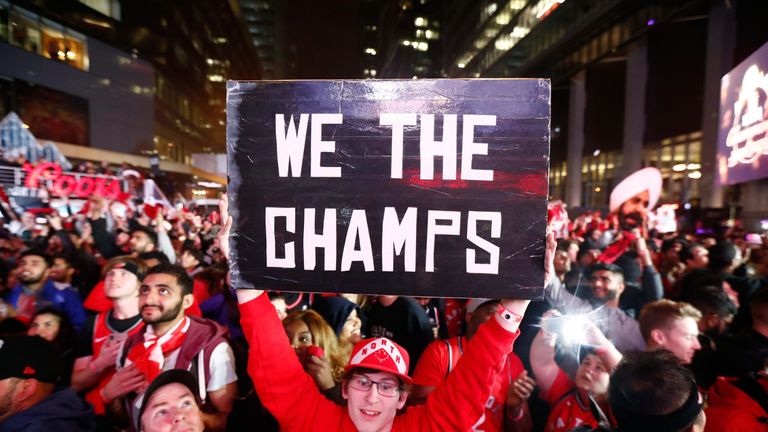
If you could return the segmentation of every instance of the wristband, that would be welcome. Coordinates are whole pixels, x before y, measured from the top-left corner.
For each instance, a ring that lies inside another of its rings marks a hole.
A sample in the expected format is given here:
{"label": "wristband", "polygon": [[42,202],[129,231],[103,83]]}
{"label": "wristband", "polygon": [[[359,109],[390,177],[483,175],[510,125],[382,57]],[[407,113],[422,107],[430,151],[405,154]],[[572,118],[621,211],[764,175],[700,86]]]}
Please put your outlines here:
{"label": "wristband", "polygon": [[523,316],[511,311],[505,307],[502,303],[499,303],[496,312],[506,321],[512,323],[519,323],[523,320]]}

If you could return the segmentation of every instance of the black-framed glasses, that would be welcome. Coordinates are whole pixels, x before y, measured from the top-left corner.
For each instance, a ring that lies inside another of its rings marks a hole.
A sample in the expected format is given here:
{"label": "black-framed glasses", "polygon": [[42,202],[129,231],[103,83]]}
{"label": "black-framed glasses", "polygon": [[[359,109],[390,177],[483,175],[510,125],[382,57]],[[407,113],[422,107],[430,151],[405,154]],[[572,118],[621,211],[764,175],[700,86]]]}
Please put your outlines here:
{"label": "black-framed glasses", "polygon": [[398,384],[387,382],[375,381],[365,376],[359,375],[353,375],[350,381],[350,386],[355,389],[366,392],[369,391],[374,384],[376,385],[377,391],[381,396],[390,397],[395,397],[399,395],[401,388]]}

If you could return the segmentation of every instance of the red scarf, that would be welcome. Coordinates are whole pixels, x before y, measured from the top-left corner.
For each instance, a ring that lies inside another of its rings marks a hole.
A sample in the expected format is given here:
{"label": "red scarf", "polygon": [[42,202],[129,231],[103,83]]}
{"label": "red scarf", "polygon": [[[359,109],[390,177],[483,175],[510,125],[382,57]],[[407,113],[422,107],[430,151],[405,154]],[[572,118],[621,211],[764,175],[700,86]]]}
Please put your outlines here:
{"label": "red scarf", "polygon": [[637,237],[632,233],[628,231],[622,231],[619,239],[604,249],[600,256],[596,260],[604,263],[612,264],[627,250],[631,247],[632,243]]}
{"label": "red scarf", "polygon": [[147,326],[144,335],[144,342],[136,345],[132,347],[127,357],[134,365],[145,377],[148,383],[152,382],[157,375],[162,371],[165,359],[165,355],[179,348],[184,341],[190,326],[190,322],[189,318],[185,316],[177,325],[162,336],[158,337],[151,326]]}

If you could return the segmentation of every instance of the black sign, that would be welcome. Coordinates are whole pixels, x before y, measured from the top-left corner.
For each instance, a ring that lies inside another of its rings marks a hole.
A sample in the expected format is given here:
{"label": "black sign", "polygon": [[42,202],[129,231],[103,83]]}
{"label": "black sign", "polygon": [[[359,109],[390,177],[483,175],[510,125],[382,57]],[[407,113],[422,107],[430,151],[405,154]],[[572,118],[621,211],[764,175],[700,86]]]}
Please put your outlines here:
{"label": "black sign", "polygon": [[230,241],[233,284],[241,288],[451,297],[536,298],[542,295],[550,126],[550,83],[546,80],[474,80],[229,82],[227,130],[230,208],[234,223]]}

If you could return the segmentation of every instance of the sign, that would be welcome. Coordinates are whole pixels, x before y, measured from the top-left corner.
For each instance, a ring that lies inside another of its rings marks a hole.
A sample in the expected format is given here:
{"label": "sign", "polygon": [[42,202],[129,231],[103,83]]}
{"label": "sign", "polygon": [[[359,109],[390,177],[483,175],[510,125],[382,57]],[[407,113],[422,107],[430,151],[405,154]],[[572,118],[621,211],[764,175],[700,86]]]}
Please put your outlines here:
{"label": "sign", "polygon": [[448,297],[537,298],[542,296],[544,247],[547,211],[550,110],[550,81],[534,80],[467,80],[232,82],[228,83],[228,118],[227,133],[230,207],[234,222],[230,241],[233,285],[242,288]]}
{"label": "sign", "polygon": [[718,166],[717,177],[720,184],[734,184],[768,177],[768,42],[721,79],[720,119],[718,141]]}
{"label": "sign", "polygon": [[52,196],[67,197],[71,195],[81,198],[87,198],[92,195],[113,199],[123,199],[125,195],[121,190],[120,181],[116,178],[81,175],[77,177],[63,173],[62,167],[54,163],[42,163],[33,167],[30,165],[24,168],[28,171],[24,185],[31,190],[35,190],[41,187],[41,182],[51,181],[52,185],[49,190]]}

